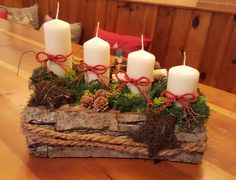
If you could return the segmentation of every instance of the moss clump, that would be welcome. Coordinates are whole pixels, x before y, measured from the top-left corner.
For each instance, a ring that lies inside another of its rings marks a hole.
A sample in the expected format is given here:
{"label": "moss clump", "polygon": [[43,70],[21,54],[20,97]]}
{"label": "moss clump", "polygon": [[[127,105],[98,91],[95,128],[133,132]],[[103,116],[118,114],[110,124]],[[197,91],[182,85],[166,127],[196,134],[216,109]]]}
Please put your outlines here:
{"label": "moss clump", "polygon": [[117,95],[111,97],[109,103],[110,101],[110,105],[116,109],[122,112],[128,112],[130,111],[137,112],[141,113],[145,111],[147,101],[145,97],[143,95],[139,94],[123,93],[125,94],[121,94]]}
{"label": "moss clump", "polygon": [[39,67],[35,69],[34,70],[31,77],[29,79],[29,86],[36,84],[42,81],[54,81],[59,79],[59,77],[53,73],[49,71],[48,70],[48,69],[42,66]]}
{"label": "moss clump", "polygon": [[[193,109],[195,113],[202,115],[200,116],[194,116],[199,123],[195,122],[189,114],[188,117],[188,118],[190,122],[190,130],[195,128],[196,127],[203,127],[209,117],[210,113],[210,110],[206,102],[206,97],[204,96],[199,96],[197,101],[198,102],[189,104],[189,107]],[[176,106],[174,102],[172,105],[166,108],[159,113],[164,116],[171,115],[176,117],[177,123],[178,124],[180,128],[189,129],[188,126],[188,124],[185,118],[184,113],[184,109],[185,108]],[[167,102],[164,98],[160,97],[155,99],[154,100],[154,104],[152,107],[153,109],[157,109],[161,107],[167,103]]]}

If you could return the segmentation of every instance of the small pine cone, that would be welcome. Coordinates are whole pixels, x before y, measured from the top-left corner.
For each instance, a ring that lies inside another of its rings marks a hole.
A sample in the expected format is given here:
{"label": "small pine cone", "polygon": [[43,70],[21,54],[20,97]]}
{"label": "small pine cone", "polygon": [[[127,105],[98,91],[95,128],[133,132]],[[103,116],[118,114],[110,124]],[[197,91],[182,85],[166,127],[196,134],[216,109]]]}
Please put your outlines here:
{"label": "small pine cone", "polygon": [[84,94],[81,98],[80,103],[86,108],[90,108],[90,110],[93,106],[94,100],[94,95],[90,93],[88,93]]}
{"label": "small pine cone", "polygon": [[95,97],[95,99],[99,97],[102,97],[107,98],[111,96],[111,93],[105,90],[101,89],[100,89],[96,92]]}
{"label": "small pine cone", "polygon": [[109,107],[108,104],[108,99],[104,97],[100,97],[96,98],[93,104],[93,107],[95,111],[100,112],[105,112],[108,108]]}

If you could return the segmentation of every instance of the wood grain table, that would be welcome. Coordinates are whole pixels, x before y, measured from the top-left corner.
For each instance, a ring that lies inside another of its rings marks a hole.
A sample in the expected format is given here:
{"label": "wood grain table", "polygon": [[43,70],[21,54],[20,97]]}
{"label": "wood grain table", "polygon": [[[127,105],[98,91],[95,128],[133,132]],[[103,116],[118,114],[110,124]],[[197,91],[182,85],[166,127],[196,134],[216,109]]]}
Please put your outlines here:
{"label": "wood grain table", "polygon": [[[29,155],[23,133],[21,127],[20,114],[29,99],[28,83],[28,79],[33,69],[39,65],[35,60],[33,54],[28,54],[24,56],[21,66],[19,76],[16,75],[17,66],[20,56],[23,52],[28,50],[39,51],[43,50],[42,32],[38,32],[21,26],[9,23],[0,19],[0,179],[3,180],[7,179],[11,180],[18,179],[22,180],[29,179],[91,179],[149,179],[211,179],[236,179],[236,114],[236,95],[225,92],[205,85],[199,84],[200,89],[208,98],[209,104],[212,110],[211,116],[208,122],[207,126],[209,138],[208,143],[208,147],[201,165],[195,165],[179,163],[174,163],[165,161],[155,164],[153,161],[145,160],[112,159],[102,158],[60,158],[56,159],[38,158]],[[78,45],[73,45],[73,51],[79,58],[81,55],[82,47]]]}

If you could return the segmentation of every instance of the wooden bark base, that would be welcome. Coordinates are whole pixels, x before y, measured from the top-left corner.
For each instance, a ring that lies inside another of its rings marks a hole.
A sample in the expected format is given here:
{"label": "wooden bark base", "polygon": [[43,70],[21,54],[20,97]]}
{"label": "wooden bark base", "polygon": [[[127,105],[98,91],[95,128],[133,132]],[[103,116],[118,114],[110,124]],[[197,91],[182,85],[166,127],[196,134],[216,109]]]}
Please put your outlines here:
{"label": "wooden bark base", "polygon": [[[22,117],[23,121],[22,124],[30,153],[35,156],[42,157],[56,158],[57,157],[96,157],[119,158],[134,158],[149,159],[148,150],[147,145],[133,141],[129,136],[132,132],[140,128],[140,127],[146,119],[146,115],[135,113],[121,113],[112,110],[104,113],[97,113],[79,106],[73,107],[65,106],[53,111],[50,111],[42,107],[26,107]],[[205,129],[195,129],[194,132],[182,132],[176,125],[175,132],[175,136],[181,143],[180,147],[173,149],[164,149],[158,152],[150,159],[166,160],[190,163],[199,164],[206,148],[207,135]]]}

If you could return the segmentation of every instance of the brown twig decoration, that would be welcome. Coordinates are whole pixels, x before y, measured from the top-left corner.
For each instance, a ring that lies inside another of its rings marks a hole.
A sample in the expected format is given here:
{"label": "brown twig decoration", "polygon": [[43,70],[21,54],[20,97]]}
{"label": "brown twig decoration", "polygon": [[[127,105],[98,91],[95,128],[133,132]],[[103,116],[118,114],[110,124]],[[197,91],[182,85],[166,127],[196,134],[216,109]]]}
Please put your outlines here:
{"label": "brown twig decoration", "polygon": [[149,146],[148,147],[149,156],[151,157],[155,156],[156,152],[157,152],[165,148],[174,148],[179,147],[180,144],[175,136],[174,132],[176,121],[175,117],[171,116],[161,116],[153,111],[152,109],[148,109],[147,112],[147,119],[143,125],[133,134],[133,139],[138,142],[144,143]]}
{"label": "brown twig decoration", "polygon": [[65,88],[63,82],[59,81],[47,82],[48,81],[43,81],[36,84],[32,87],[34,91],[34,93],[31,98],[28,104],[30,106],[44,106],[50,109],[51,110],[55,108],[57,108],[68,103],[70,103],[74,101],[75,99],[74,94],[69,90]]}

